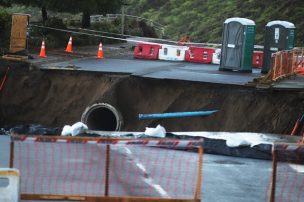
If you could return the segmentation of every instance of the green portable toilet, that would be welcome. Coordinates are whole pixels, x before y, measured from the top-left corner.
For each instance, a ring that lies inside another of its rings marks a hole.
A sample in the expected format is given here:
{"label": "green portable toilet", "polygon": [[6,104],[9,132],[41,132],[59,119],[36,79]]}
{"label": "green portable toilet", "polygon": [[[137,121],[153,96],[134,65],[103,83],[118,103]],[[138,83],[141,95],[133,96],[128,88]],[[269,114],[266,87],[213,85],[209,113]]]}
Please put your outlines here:
{"label": "green portable toilet", "polygon": [[222,49],[220,65],[219,70],[235,70],[243,72],[252,72],[252,58],[254,47],[255,29],[256,27],[254,21],[244,18],[239,18],[237,17],[233,18],[225,19],[222,37]]}
{"label": "green portable toilet", "polygon": [[262,73],[266,73],[271,69],[272,65],[272,54],[279,51],[284,50],[289,50],[293,48],[294,48],[295,42],[295,29],[296,29],[293,23],[285,21],[272,21],[268,23],[267,24],[265,29],[264,50],[264,55]]}

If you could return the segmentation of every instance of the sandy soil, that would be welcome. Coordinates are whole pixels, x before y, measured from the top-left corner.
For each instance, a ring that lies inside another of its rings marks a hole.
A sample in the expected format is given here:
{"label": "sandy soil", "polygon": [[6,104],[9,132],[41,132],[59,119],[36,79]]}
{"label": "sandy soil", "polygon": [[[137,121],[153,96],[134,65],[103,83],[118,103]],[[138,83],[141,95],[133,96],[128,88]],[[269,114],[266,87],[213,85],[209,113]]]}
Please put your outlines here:
{"label": "sandy soil", "polygon": [[[96,73],[69,71],[30,69],[28,64],[15,62],[11,64],[0,60],[0,79],[2,79],[7,66],[11,67],[7,81],[3,89],[0,93],[0,127],[9,127],[21,124],[37,123],[52,127],[62,127],[66,124],[71,124],[79,120],[86,107],[99,102],[106,102],[116,107],[122,113],[124,124],[122,130],[135,131],[142,131],[148,126],[162,125],[169,131],[222,131],[255,132],[265,132],[283,134],[289,134],[297,118],[304,110],[304,91],[282,91],[260,90],[250,87],[197,83],[182,81],[146,79],[134,77]],[[154,113],[184,111],[208,110],[211,109],[219,109],[219,112],[209,117],[175,118],[159,120],[150,120],[140,121],[136,116],[140,113]]]}

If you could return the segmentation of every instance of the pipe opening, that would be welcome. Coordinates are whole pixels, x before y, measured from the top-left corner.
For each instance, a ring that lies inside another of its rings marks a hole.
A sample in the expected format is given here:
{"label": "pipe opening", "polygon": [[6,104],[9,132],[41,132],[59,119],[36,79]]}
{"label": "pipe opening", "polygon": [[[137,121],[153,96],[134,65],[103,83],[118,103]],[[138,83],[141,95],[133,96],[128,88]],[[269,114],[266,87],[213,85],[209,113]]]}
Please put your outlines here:
{"label": "pipe opening", "polygon": [[82,122],[86,124],[90,130],[109,131],[118,131],[121,129],[122,123],[122,119],[120,113],[112,106],[108,104],[104,103],[98,103],[100,104],[95,104],[90,107],[88,107],[85,111],[82,116]]}

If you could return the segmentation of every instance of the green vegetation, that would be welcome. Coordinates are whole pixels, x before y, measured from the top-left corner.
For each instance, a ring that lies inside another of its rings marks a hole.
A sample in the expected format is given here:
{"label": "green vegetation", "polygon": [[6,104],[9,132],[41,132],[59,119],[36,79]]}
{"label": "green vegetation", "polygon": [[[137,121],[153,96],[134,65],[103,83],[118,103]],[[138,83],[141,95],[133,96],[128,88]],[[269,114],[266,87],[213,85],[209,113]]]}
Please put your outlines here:
{"label": "green vegetation", "polygon": [[2,10],[0,9],[0,43],[0,55],[7,51],[7,47],[9,46],[9,41],[10,35],[9,35],[10,33],[5,30],[10,30],[11,18],[11,16],[4,10]]}
{"label": "green vegetation", "polygon": [[[81,27],[89,27],[92,29],[97,29],[110,32],[119,32],[120,28],[116,23],[110,22],[106,22],[90,25],[90,14],[97,14],[116,13],[116,10],[120,10],[120,0],[112,0],[102,1],[92,0],[88,1],[56,0],[0,0],[0,36],[3,40],[0,40],[0,55],[8,51],[10,35],[11,14],[16,13],[26,13],[31,15],[29,23],[64,29],[72,27],[80,28]],[[48,48],[53,48],[62,47],[67,41],[70,34],[62,32],[33,27],[30,29],[29,48],[40,47],[43,37],[47,42]],[[97,45],[101,39],[99,38],[82,35],[78,35],[73,40],[74,45]],[[118,42],[111,40],[103,39],[101,42],[108,43]]]}
{"label": "green vegetation", "polygon": [[177,40],[182,36],[186,35],[190,36],[191,40],[195,42],[206,42],[221,43],[222,28],[224,20],[231,17],[244,17],[255,21],[257,26],[256,32],[256,44],[262,44],[264,39],[264,30],[267,22],[275,20],[283,20],[293,22],[297,28],[297,46],[304,46],[304,20],[304,0],[280,0],[272,1],[250,0],[224,0],[226,1],[218,0],[129,0],[128,14],[129,13],[142,16],[162,24],[165,25],[165,33],[172,38]]}
{"label": "green vegetation", "polygon": [[[47,22],[48,16],[48,10],[56,11],[61,12],[78,13],[82,13],[82,28],[86,28],[90,27],[90,15],[96,13],[101,14],[105,14],[110,12],[114,12],[120,9],[121,4],[121,0],[105,0],[101,1],[97,0],[85,0],[87,1],[79,0],[5,0],[7,2],[29,6],[33,6],[41,8],[41,12],[43,23]],[[1,6],[1,1],[5,1],[4,0],[0,0],[0,4]]]}
{"label": "green vegetation", "polygon": [[[93,0],[84,1],[78,0],[0,0],[0,37],[5,40],[0,40],[0,47],[7,47],[7,42],[9,38],[10,22],[10,14],[17,12],[31,14],[31,23],[37,23],[59,28],[74,27],[88,27],[102,31],[120,33],[120,18],[110,21],[104,21],[90,25],[89,14],[96,14],[120,13],[120,9],[123,2],[127,3],[126,9],[126,13],[132,15],[141,16],[164,25],[165,31],[165,37],[176,40],[183,36],[188,35],[193,42],[201,42],[220,43],[221,41],[223,23],[225,19],[232,17],[244,17],[256,21],[256,44],[263,44],[265,26],[267,22],[275,20],[284,20],[292,22],[297,26],[297,46],[304,46],[304,0],[281,0],[271,1],[249,0],[184,0],[107,0],[103,1]],[[156,37],[157,33],[149,25],[134,19],[126,18],[125,27],[125,33],[133,35]],[[51,43],[47,44],[55,47],[60,46],[62,40],[67,38],[68,34],[36,29],[31,34],[32,42],[40,43],[42,37],[49,39]],[[75,44],[87,44],[87,42],[94,43],[100,39],[89,39],[89,37],[78,37],[79,42],[75,38]]]}
{"label": "green vegetation", "polygon": [[[0,0],[0,37],[5,40],[0,40],[0,54],[2,54],[8,50],[9,42],[11,15],[14,13],[26,13],[31,15],[30,22],[32,24],[42,25],[64,29],[71,28],[89,27],[90,29],[99,30],[104,32],[119,33],[121,32],[121,18],[105,19],[100,22],[96,22],[91,25],[88,13],[89,14],[99,14],[118,13],[120,12],[121,0],[112,0],[100,1],[96,0],[84,1],[60,0],[62,1],[54,0]],[[68,39],[70,33],[61,32],[57,31],[44,29],[35,27],[31,27],[29,37],[29,48],[40,47],[42,38],[46,40],[48,48],[53,48],[62,47]],[[149,31],[149,26],[144,23],[139,22],[135,19],[130,19],[126,18],[125,23],[125,33],[128,34],[140,36],[147,35],[147,30]],[[104,43],[114,43],[121,42],[116,40],[103,38],[93,37],[82,35],[78,35],[73,38],[73,45],[96,45],[101,41]]]}

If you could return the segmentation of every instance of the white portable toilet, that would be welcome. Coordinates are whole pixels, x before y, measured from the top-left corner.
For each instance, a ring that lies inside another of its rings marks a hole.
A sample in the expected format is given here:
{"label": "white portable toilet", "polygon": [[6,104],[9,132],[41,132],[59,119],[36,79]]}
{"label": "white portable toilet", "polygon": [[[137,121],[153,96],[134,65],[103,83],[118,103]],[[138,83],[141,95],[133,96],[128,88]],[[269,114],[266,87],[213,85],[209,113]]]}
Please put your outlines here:
{"label": "white portable toilet", "polygon": [[235,17],[233,18],[229,18],[225,20],[223,28],[221,54],[221,59],[219,69],[221,71],[229,70],[231,71],[248,72],[252,72],[252,60],[254,48],[255,30],[256,26],[254,21],[244,18]]}
{"label": "white portable toilet", "polygon": [[0,168],[0,201],[3,202],[19,202],[20,198],[20,177],[19,170],[15,169],[7,168]]}
{"label": "white portable toilet", "polygon": [[160,49],[159,50],[159,59],[161,60],[178,61],[184,61],[185,59],[185,55],[187,49],[188,51],[189,47],[185,46],[181,46],[167,45],[162,45]]}
{"label": "white portable toilet", "polygon": [[213,53],[212,60],[212,64],[220,64],[221,53],[221,49],[215,49],[215,52]]}

